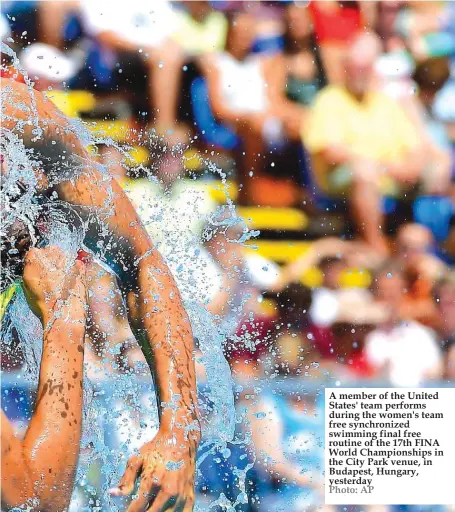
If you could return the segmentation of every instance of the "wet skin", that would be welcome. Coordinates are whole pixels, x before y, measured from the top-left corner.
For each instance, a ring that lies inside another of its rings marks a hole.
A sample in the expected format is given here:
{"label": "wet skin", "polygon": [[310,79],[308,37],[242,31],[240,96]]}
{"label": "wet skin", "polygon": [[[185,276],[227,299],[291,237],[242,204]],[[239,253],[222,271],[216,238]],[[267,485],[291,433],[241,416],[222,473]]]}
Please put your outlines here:
{"label": "wet skin", "polygon": [[[69,261],[59,248],[50,246],[44,249],[32,249],[27,254],[24,269],[23,284],[24,292],[32,309],[42,321],[44,331],[43,346],[35,410],[23,441],[15,436],[13,428],[3,411],[1,417],[1,499],[2,509],[25,508],[31,510],[62,511],[68,506],[72,492],[81,436],[83,388],[82,384],[85,325],[87,305],[83,263]],[[62,315],[56,316],[57,311]]]}
{"label": "wet skin", "polygon": [[[131,204],[117,182],[101,171],[76,135],[69,121],[47,98],[33,90],[32,94],[25,85],[3,79],[2,90],[2,129],[13,131],[22,139],[26,148],[33,151],[30,157],[39,163],[37,174],[40,193],[49,197],[54,193],[61,200],[72,206],[87,227],[84,243],[115,271],[128,308],[129,322],[152,371],[159,406],[160,428],[157,435],[129,460],[124,476],[113,494],[122,495],[131,493],[137,478],[141,478],[138,496],[129,507],[130,512],[145,510],[191,511],[194,503],[194,484],[195,456],[200,437],[191,327],[173,278],[151,241]],[[166,462],[183,462],[179,469],[167,471]],[[38,126],[26,123],[36,117]],[[34,132],[37,128],[42,131],[38,138]]]}

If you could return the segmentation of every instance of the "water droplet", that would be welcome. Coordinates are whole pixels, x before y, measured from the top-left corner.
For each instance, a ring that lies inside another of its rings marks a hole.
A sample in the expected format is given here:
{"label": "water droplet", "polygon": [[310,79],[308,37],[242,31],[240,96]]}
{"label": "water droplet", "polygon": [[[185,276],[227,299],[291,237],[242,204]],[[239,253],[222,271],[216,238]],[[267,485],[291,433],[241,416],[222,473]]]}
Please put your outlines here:
{"label": "water droplet", "polygon": [[184,466],[184,461],[182,460],[180,461],[175,462],[173,461],[168,461],[166,464],[166,468],[170,471],[175,471],[179,469]]}

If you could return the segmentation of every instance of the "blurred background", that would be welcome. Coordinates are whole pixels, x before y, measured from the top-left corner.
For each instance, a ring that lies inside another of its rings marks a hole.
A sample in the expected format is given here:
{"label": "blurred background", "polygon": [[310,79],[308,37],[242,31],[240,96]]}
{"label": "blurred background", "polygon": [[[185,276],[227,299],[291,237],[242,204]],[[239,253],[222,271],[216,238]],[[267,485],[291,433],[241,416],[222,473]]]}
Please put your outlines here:
{"label": "blurred background", "polygon": [[[69,116],[83,121],[92,131],[110,138],[92,146],[95,157],[121,182],[172,270],[187,260],[188,240],[196,239],[205,264],[189,270],[190,291],[201,299],[227,335],[225,351],[236,385],[236,404],[243,443],[207,457],[200,466],[197,490],[200,510],[222,510],[265,511],[337,510],[323,505],[323,398],[325,386],[454,386],[455,376],[455,23],[455,2],[353,1],[254,1],[172,2],[163,0],[2,1],[0,24],[1,39],[19,56],[20,66],[3,52],[1,74],[22,81],[24,73]],[[93,351],[87,369],[92,379],[104,382],[140,359],[125,320],[115,318],[101,299],[89,335]],[[14,380],[25,363],[19,345],[10,346],[2,361],[2,399],[8,415],[20,425],[29,413],[33,397]],[[107,510],[97,489],[99,475],[93,470],[90,501],[85,493],[73,510]],[[344,511],[444,511],[455,507],[403,506],[337,507]],[[107,345],[120,347],[106,377],[98,377]],[[219,205],[234,205],[244,224],[225,223]],[[109,293],[113,308],[122,306],[106,274],[104,293]],[[247,493],[239,500],[239,468],[243,469],[253,463],[242,483]],[[12,307],[8,295],[2,299],[2,308]],[[249,228],[255,237],[242,237]],[[161,224],[154,222],[159,209]]]}

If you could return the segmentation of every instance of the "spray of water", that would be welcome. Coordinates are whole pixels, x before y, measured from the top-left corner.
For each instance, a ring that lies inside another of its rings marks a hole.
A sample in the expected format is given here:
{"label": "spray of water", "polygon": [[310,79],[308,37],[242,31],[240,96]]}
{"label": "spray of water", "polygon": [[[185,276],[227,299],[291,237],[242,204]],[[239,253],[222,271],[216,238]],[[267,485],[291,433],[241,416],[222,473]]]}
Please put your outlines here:
{"label": "spray of water", "polygon": [[[204,368],[207,380],[199,386],[199,400],[203,416],[203,436],[197,468],[209,456],[219,452],[228,460],[231,452],[229,446],[246,448],[250,443],[249,438],[236,438],[236,423],[242,423],[243,419],[235,416],[233,386],[229,367],[223,355],[223,345],[228,335],[232,333],[242,313],[242,308],[246,298],[239,289],[234,289],[229,300],[231,313],[223,318],[213,318],[199,299],[195,300],[197,284],[208,260],[200,257],[204,239],[210,238],[210,233],[222,227],[240,226],[238,238],[229,241],[242,244],[257,234],[248,230],[236,213],[231,200],[217,212],[192,212],[206,228],[202,233],[192,233],[182,244],[181,232],[173,232],[165,221],[165,211],[158,198],[156,205],[146,204],[146,211],[154,206],[154,213],[148,221],[166,234],[166,244],[157,244],[175,277],[186,306],[200,353],[198,361]],[[127,456],[153,436],[158,424],[155,399],[148,383],[144,384],[133,375],[144,372],[139,363],[133,372],[104,370],[99,373],[93,385],[87,377],[84,382],[84,414],[81,464],[78,471],[78,485],[73,503],[73,510],[118,510],[116,503],[106,495],[107,488],[117,481]],[[16,134],[2,128],[1,139],[1,153],[5,159],[8,171],[2,182],[2,236],[18,221],[26,225],[31,233],[35,232],[37,224],[41,220],[41,244],[57,245],[75,258],[79,249],[88,250],[84,245],[87,223],[82,222],[77,209],[52,197],[40,202],[37,198],[36,161]],[[8,344],[17,332],[26,365],[26,374],[33,383],[37,383],[41,353],[42,327],[28,307],[23,294],[19,291],[2,329],[4,342]],[[233,511],[246,501],[246,476],[252,462],[233,469],[238,489],[233,499],[221,494],[207,508]],[[81,121],[72,121],[71,128],[84,145],[106,145],[126,155],[128,148],[120,146],[102,134],[91,134]],[[23,107],[30,113],[29,122],[35,126],[33,133],[37,139],[43,136],[32,93],[31,104]],[[51,174],[51,183],[74,179],[68,172],[69,167],[61,163]],[[225,187],[227,177],[208,160],[206,164],[207,173],[216,174],[221,180],[221,188]],[[1,51],[12,57],[15,67],[25,75],[16,56],[8,46],[2,43]],[[158,183],[153,169],[140,166],[141,173],[151,182]],[[90,215],[106,218],[112,213],[108,208],[90,209]],[[105,247],[100,243],[95,259],[102,265]],[[108,354],[111,361],[118,355],[118,347],[111,347]],[[92,474],[98,467],[102,482],[94,482]],[[109,181],[109,170],[100,165],[100,169]],[[13,282],[17,276],[5,276],[8,283]],[[8,91],[4,90],[3,102],[8,102]],[[188,209],[199,207],[196,203],[187,205]],[[102,496],[97,495],[96,487],[102,488]],[[188,212],[175,212],[183,218]],[[109,394],[104,384],[109,379]],[[31,88],[33,84],[26,78],[27,85]],[[87,506],[87,496],[93,501]],[[84,500],[78,501],[81,495],[85,495]]]}

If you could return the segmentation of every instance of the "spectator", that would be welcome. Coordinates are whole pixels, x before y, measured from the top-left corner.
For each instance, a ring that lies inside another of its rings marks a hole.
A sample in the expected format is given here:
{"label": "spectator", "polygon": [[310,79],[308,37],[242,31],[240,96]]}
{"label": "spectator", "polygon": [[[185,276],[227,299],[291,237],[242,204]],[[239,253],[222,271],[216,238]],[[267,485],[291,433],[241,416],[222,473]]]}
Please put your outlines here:
{"label": "spectator", "polygon": [[[397,35],[395,28],[396,20],[400,10],[400,2],[396,1],[383,0],[379,2],[371,2],[374,8],[373,11],[372,24],[376,32],[383,42],[386,51],[390,51],[397,47],[402,47],[403,43],[401,39]],[[363,2],[363,4],[370,4],[370,2]]]}
{"label": "spectator", "polygon": [[442,341],[442,345],[445,355],[445,378],[452,381],[455,381],[455,276],[452,272],[438,281],[434,287],[433,294],[436,304],[439,319],[438,332]]}
{"label": "spectator", "polygon": [[312,157],[313,170],[320,185],[327,193],[340,197],[347,195],[355,224],[366,242],[382,253],[387,253],[387,245],[382,230],[383,223],[381,201],[382,195],[403,193],[418,181],[422,168],[422,156],[417,132],[401,108],[392,100],[373,89],[372,84],[374,63],[379,54],[380,44],[375,35],[363,33],[353,40],[345,58],[346,72],[345,85],[334,85],[326,87],[318,96],[308,123],[304,126],[303,140]]}
{"label": "spectator", "polygon": [[308,7],[314,24],[315,30],[316,38],[320,47],[324,65],[328,75],[329,82],[339,84],[344,83],[344,57],[346,52],[347,44],[357,33],[363,29],[365,25],[364,14],[362,10],[363,5],[369,2],[347,1],[334,1],[330,0],[325,2],[310,2]]}
{"label": "spectator", "polygon": [[178,79],[176,62],[182,62],[182,52],[179,46],[172,38],[177,28],[177,22],[174,10],[168,0],[157,0],[153,2],[153,8],[148,0],[133,0],[116,4],[114,9],[109,1],[84,1],[80,4],[86,32],[98,41],[105,65],[111,65],[113,76],[113,86],[131,88],[139,95],[143,94],[141,88],[145,78],[150,107],[154,106],[156,124],[158,131],[166,133],[174,128],[175,120],[176,104],[178,96]]}
{"label": "spectator", "polygon": [[[173,50],[175,58],[169,59],[165,62],[168,75],[173,77],[177,84],[178,95],[169,99],[170,107],[168,113],[162,118],[164,123],[170,125],[174,133],[160,131],[169,139],[177,141],[186,140],[188,129],[179,124],[179,119],[185,118],[189,110],[186,98],[191,80],[200,75],[200,59],[210,53],[223,51],[226,43],[227,25],[227,19],[222,12],[214,10],[208,1],[182,2],[181,8],[175,10],[176,28],[171,38],[177,45]],[[176,110],[180,105],[182,112]],[[165,95],[164,90],[159,93]]]}
{"label": "spectator", "polygon": [[[434,248],[434,240],[430,231],[422,225],[412,223],[401,226],[392,245],[392,256],[406,278],[406,286],[400,306],[400,318],[417,320],[432,327],[435,323],[435,309],[431,296],[432,284],[443,275],[446,269],[445,264],[433,254]],[[283,268],[276,287],[281,288],[288,283],[298,279],[313,266],[320,265],[325,259],[327,263],[335,262],[335,269],[345,260],[344,271],[349,267],[361,267],[374,271],[382,266],[386,260],[368,246],[360,242],[340,240],[336,238],[328,237],[314,242],[309,250],[294,262]],[[370,295],[366,290],[354,289],[340,289],[339,281],[331,279],[327,280],[323,271],[323,287],[315,291],[313,306],[314,320],[319,325],[331,324],[336,321],[351,322],[355,324],[376,323],[383,318],[384,310],[372,304]]]}
{"label": "spectator", "polygon": [[421,385],[426,380],[440,378],[442,373],[442,355],[433,332],[416,321],[404,321],[400,318],[399,313],[406,282],[400,267],[387,263],[376,272],[373,288],[377,301],[385,305],[388,310],[387,320],[367,336],[365,346],[365,355],[368,362],[375,370],[378,378],[385,377],[392,385],[409,387]]}
{"label": "spectator", "polygon": [[223,51],[226,43],[227,27],[227,21],[225,16],[222,12],[213,10],[209,1],[193,1],[184,4],[184,8],[180,9],[176,12],[176,17],[178,26],[178,30],[174,33],[173,38],[183,50],[187,58],[192,58],[199,57],[208,53]]}
{"label": "spectator", "polygon": [[[286,77],[286,96],[294,105],[285,112],[284,120],[287,131],[293,138],[297,138],[300,134],[303,119],[307,111],[307,107],[312,104],[317,93],[326,83],[325,74],[319,50],[316,41],[310,15],[307,9],[297,3],[293,3],[286,8],[286,30],[284,38],[284,61]],[[301,108],[294,108],[297,104]]]}
{"label": "spectator", "polygon": [[228,30],[226,51],[208,56],[203,63],[203,72],[208,84],[210,102],[217,118],[222,122],[232,127],[242,138],[244,155],[239,162],[240,179],[242,186],[239,201],[255,204],[274,204],[278,201],[291,203],[297,200],[298,192],[293,184],[284,180],[271,180],[264,176],[263,162],[265,150],[284,145],[285,133],[282,118],[285,84],[284,68],[280,64],[280,58],[275,55],[250,54],[256,36],[254,19],[249,13],[239,12],[231,17]]}
{"label": "spectator", "polygon": [[79,11],[81,0],[72,0],[58,1],[50,0],[42,1],[38,1],[38,25],[40,36],[39,41],[63,50],[65,26],[70,16]]}
{"label": "spectator", "polygon": [[455,38],[453,32],[453,17],[454,11],[451,2],[443,2],[420,1],[416,2],[407,2],[400,11],[396,19],[394,28],[398,35],[405,39],[415,58],[419,61],[425,60],[429,57],[438,57],[450,54],[455,50]]}
{"label": "spectator", "polygon": [[326,237],[313,242],[310,248],[299,258],[283,268],[275,285],[275,289],[284,289],[288,284],[299,280],[312,268],[318,266],[322,275],[322,285],[313,290],[310,317],[313,323],[320,331],[331,326],[337,322],[360,324],[365,323],[375,323],[383,318],[383,309],[375,306],[368,291],[356,288],[346,289],[341,288],[341,278],[343,273],[347,271],[352,257],[351,251],[368,251],[361,244],[354,242],[347,242],[331,237]]}
{"label": "spectator", "polygon": [[418,224],[407,224],[400,227],[395,242],[395,258],[403,273],[406,280],[406,285],[400,312],[402,318],[416,320],[431,326],[435,325],[435,310],[431,295],[431,290],[434,282],[442,276],[445,270],[445,264],[433,254],[434,240],[430,230]]}
{"label": "spectator", "polygon": [[434,195],[444,195],[450,192],[451,178],[453,159],[449,138],[444,124],[433,115],[433,106],[437,94],[443,87],[450,75],[448,58],[440,57],[427,60],[419,64],[414,73],[414,80],[418,90],[418,95],[408,94],[402,98],[402,104],[419,132],[419,137],[426,156],[426,164],[423,170],[421,180],[424,193]]}
{"label": "spectator", "polygon": [[316,289],[313,295],[313,299],[312,306],[309,313],[312,320],[316,325],[330,325],[336,318],[338,311],[338,301],[336,295],[336,291],[340,286],[340,277],[342,272],[346,269],[346,262],[337,256],[324,258],[319,262],[319,267],[322,273],[322,287]]}
{"label": "spectator", "polygon": [[[311,312],[314,307],[313,299],[319,289],[312,290],[298,283],[294,283],[287,286],[285,290],[281,292],[278,297],[278,304],[279,316],[276,322],[276,328],[281,332],[286,332],[290,331],[292,335],[296,335],[299,339],[304,340],[308,356],[316,360],[326,369],[333,366],[333,360],[338,354],[338,340],[333,331],[330,325],[319,325],[315,324],[311,317]],[[328,314],[332,314],[331,310]]]}

